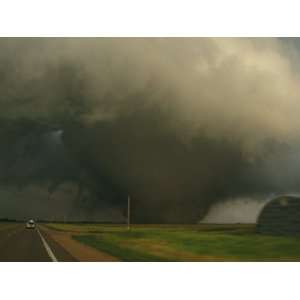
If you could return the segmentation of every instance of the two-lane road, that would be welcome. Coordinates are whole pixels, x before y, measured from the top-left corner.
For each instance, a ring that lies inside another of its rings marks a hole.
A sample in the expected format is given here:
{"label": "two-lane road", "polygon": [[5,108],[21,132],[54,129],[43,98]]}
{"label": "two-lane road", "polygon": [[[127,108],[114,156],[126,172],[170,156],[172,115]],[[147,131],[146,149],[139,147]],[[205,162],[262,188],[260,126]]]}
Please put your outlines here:
{"label": "two-lane road", "polygon": [[24,224],[22,224],[12,228],[0,230],[0,262],[40,262],[63,261],[76,261],[69,253],[42,230],[38,225],[36,229],[26,229]]}

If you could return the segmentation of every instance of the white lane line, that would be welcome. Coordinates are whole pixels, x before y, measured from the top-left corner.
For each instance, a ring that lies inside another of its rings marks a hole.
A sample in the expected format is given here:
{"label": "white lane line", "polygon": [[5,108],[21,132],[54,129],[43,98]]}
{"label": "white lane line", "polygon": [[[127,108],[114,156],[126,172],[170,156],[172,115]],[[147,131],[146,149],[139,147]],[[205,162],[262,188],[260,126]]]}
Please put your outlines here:
{"label": "white lane line", "polygon": [[37,231],[40,237],[45,248],[47,252],[49,257],[50,257],[53,262],[58,262],[58,261],[50,247],[40,232],[38,228],[37,227]]}

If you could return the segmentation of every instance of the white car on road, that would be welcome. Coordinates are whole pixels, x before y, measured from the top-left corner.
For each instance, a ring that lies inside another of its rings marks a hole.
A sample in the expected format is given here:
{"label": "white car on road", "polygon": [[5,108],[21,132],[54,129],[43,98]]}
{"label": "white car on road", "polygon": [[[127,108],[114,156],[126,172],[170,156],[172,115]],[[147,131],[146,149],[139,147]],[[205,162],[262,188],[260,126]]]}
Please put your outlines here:
{"label": "white car on road", "polygon": [[35,224],[34,220],[29,220],[26,224],[26,228],[29,229],[35,229]]}

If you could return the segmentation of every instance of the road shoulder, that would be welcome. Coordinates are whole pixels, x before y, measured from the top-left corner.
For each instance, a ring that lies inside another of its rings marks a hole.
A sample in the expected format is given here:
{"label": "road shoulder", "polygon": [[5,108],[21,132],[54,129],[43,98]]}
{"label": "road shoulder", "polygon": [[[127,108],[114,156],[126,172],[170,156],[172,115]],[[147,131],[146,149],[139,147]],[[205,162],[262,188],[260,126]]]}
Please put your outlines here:
{"label": "road shoulder", "polygon": [[87,245],[85,245],[73,239],[72,236],[73,233],[69,232],[57,231],[49,228],[45,226],[41,226],[42,230],[46,232],[50,237],[62,247],[68,251],[77,261],[88,262],[111,262],[118,261],[118,259],[104,252],[95,249]]}

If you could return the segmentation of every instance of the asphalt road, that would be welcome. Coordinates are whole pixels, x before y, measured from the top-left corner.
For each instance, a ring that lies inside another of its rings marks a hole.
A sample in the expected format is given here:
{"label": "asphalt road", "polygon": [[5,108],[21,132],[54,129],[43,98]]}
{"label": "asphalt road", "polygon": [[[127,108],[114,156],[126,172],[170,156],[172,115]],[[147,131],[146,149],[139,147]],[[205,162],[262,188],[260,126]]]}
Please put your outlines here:
{"label": "asphalt road", "polygon": [[26,229],[24,224],[19,224],[12,228],[0,230],[0,262],[53,262],[51,261],[67,262],[76,261],[68,252],[37,226],[36,229]]}

